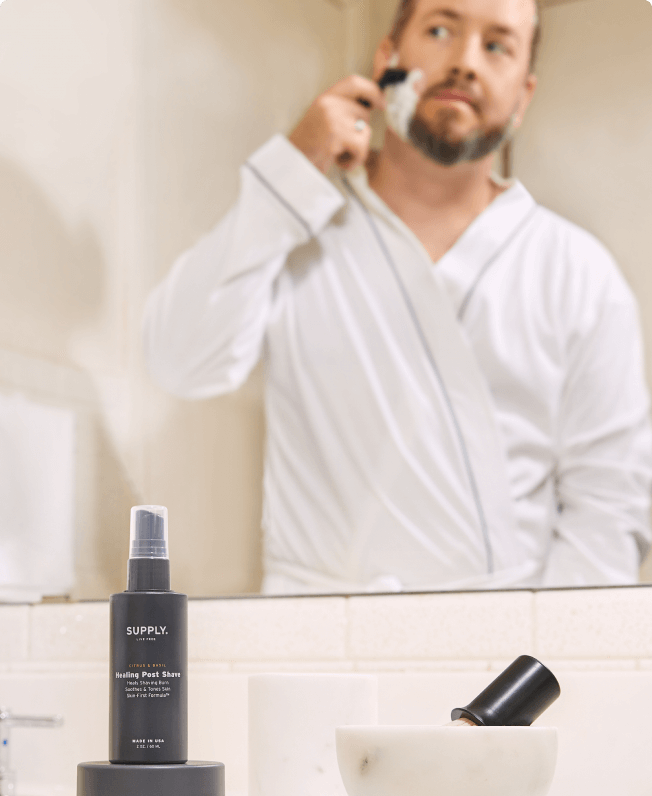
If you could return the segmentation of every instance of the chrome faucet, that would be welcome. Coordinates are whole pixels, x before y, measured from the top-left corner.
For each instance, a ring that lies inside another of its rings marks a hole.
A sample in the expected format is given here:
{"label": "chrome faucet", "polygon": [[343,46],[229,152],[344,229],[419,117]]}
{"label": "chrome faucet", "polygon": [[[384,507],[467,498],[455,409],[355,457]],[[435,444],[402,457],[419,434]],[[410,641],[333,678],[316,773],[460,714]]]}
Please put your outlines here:
{"label": "chrome faucet", "polygon": [[10,743],[11,729],[17,727],[60,727],[63,723],[63,717],[58,715],[46,717],[13,715],[7,707],[0,707],[0,796],[15,796],[15,773],[10,768],[9,760],[10,754]]}

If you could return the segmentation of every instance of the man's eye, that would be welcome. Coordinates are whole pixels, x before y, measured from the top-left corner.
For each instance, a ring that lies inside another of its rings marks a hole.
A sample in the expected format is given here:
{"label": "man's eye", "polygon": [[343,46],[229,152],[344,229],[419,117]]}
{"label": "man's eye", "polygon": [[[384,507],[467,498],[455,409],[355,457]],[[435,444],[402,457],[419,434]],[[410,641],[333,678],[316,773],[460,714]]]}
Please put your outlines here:
{"label": "man's eye", "polygon": [[504,53],[508,52],[507,48],[502,42],[496,41],[491,41],[487,43],[487,50],[491,52]]}
{"label": "man's eye", "polygon": [[449,34],[449,30],[445,27],[440,25],[436,26],[430,28],[428,32],[432,37],[442,39],[447,38]]}

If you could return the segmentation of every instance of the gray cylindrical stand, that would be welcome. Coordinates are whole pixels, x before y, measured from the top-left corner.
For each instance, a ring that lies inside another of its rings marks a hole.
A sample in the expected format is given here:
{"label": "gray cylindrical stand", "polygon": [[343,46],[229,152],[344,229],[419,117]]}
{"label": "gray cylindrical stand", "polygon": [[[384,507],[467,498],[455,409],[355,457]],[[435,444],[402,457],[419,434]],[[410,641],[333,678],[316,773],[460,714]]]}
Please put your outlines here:
{"label": "gray cylindrical stand", "polygon": [[143,765],[139,764],[114,764],[106,762],[79,763],[77,771],[77,796],[180,796],[224,796],[224,767],[222,763],[190,761],[184,764]]}

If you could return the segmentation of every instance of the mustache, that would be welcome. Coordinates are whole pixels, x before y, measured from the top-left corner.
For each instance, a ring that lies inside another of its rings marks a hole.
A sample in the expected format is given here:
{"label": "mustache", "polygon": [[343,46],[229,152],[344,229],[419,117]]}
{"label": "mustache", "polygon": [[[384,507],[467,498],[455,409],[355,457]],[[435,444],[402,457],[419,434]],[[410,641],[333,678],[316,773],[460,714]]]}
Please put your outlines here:
{"label": "mustache", "polygon": [[450,90],[457,90],[469,97],[471,107],[477,112],[481,111],[480,103],[475,94],[472,88],[468,82],[460,81],[453,76],[444,81],[427,88],[420,97],[420,102],[429,98],[436,97],[440,92]]}

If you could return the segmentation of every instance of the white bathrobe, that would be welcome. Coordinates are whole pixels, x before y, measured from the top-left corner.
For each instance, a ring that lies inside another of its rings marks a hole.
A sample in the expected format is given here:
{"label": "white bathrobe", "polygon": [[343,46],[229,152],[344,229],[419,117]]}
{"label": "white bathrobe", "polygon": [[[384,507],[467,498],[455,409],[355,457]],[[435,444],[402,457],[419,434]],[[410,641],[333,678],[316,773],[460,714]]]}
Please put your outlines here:
{"label": "white bathrobe", "polygon": [[268,592],[404,590],[631,583],[650,540],[649,513],[652,449],[639,325],[634,299],[609,254],[591,235],[538,205],[518,181],[501,193],[436,264],[418,240],[367,185],[364,169],[329,181],[282,136],[275,136],[244,165],[239,200],[217,227],[181,258],[149,299],[145,323],[146,356],[153,376],[168,391],[189,398],[207,398],[238,388],[262,355],[266,362],[267,439],[264,486],[265,588]]}

